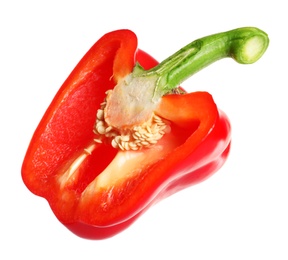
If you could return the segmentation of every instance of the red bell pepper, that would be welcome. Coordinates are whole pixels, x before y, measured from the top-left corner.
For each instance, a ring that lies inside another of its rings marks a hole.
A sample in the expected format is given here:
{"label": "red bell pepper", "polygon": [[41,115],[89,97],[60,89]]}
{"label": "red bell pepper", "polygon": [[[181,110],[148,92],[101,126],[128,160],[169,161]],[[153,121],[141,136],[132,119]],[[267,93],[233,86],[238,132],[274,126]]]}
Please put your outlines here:
{"label": "red bell pepper", "polygon": [[128,30],[120,30],[108,33],[95,43],[82,59],[62,85],[40,122],[29,145],[22,167],[22,177],[25,184],[31,192],[46,199],[58,219],[70,230],[81,237],[92,239],[102,239],[115,235],[126,228],[154,203],[176,192],[206,179],[222,166],[228,155],[230,144],[230,125],[227,117],[215,104],[211,95],[206,92],[187,93],[178,86],[184,80],[199,70],[218,59],[231,56],[239,63],[253,63],[261,57],[268,45],[268,36],[257,28],[241,28],[235,30],[210,36],[194,41],[159,64],[147,54],[137,48],[137,39],[134,33]]}

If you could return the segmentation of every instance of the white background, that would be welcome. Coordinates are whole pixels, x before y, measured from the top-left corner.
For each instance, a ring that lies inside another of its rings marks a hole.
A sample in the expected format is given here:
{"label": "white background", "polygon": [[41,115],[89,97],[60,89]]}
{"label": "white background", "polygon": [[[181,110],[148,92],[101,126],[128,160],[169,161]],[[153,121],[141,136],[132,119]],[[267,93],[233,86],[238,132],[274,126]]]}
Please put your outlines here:
{"label": "white background", "polygon": [[[0,96],[1,130],[0,217],[1,259],[30,259],[198,259],[273,259],[277,260],[288,259],[288,205],[287,156],[288,139],[287,114],[288,110],[287,93],[287,14],[283,1],[256,1],[250,0],[234,1],[189,1],[185,0],[165,1],[134,1],[130,0],[112,1],[30,1],[1,1],[0,8]],[[195,39],[211,34],[244,26],[256,26],[267,32],[270,38],[270,46],[263,58],[253,65],[240,65],[229,59],[222,60],[205,69],[185,82],[183,86],[190,91],[207,90],[212,94],[218,106],[228,114],[233,128],[233,144],[230,156],[224,167],[208,180],[172,196],[152,208],[127,230],[112,238],[100,241],[83,240],[71,233],[58,222],[44,199],[35,196],[23,185],[20,173],[22,161],[31,137],[38,123],[57,90],[82,56],[104,33],[121,28],[131,29],[137,34],[140,48],[146,51],[160,61]]]}

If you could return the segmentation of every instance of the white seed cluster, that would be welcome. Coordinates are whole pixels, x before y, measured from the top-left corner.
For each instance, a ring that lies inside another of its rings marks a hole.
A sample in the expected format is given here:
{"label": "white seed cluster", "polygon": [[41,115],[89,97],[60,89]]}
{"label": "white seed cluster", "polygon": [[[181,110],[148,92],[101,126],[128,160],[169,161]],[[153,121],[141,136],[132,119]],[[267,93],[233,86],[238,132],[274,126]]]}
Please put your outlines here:
{"label": "white seed cluster", "polygon": [[138,150],[142,148],[146,148],[152,145],[157,143],[157,141],[161,139],[165,133],[170,132],[170,126],[162,120],[162,118],[154,114],[152,115],[151,120],[143,125],[139,126],[135,126],[131,129],[120,130],[113,127],[107,124],[104,117],[104,109],[106,105],[106,100],[101,105],[97,112],[97,117],[94,129],[94,133],[100,137],[93,140],[96,142],[101,143],[104,136],[107,139],[111,140],[111,144],[114,148],[118,148],[122,150]]}

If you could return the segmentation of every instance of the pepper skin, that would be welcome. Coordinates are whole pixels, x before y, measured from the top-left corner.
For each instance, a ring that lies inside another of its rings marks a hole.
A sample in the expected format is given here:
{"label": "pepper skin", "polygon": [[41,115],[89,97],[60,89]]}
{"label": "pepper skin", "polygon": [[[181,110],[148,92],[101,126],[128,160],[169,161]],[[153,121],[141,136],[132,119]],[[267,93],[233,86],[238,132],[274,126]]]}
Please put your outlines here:
{"label": "pepper skin", "polygon": [[[119,30],[106,34],[96,42],[81,60],[60,88],[41,120],[31,140],[22,165],[22,179],[31,192],[46,199],[57,218],[70,230],[78,236],[89,239],[104,239],[115,235],[124,230],[151,206],[157,202],[172,194],[208,178],[222,166],[228,155],[231,141],[230,124],[226,115],[215,104],[211,95],[205,92],[182,93],[185,91],[172,91],[179,82],[170,72],[179,67],[179,62],[170,70],[160,69],[171,75],[171,81],[163,82],[170,87],[168,91],[159,88],[161,93],[152,114],[162,119],[166,127],[162,137],[151,145],[134,150],[129,148],[125,149],[117,143],[118,147],[113,147],[106,131],[100,139],[100,133],[95,130],[95,123],[98,111],[106,98],[110,101],[106,91],[115,89],[132,71],[136,71],[135,64],[141,65],[145,71],[153,70],[160,66],[152,57],[137,48],[137,38],[134,33],[128,30]],[[114,104],[112,100],[106,111],[113,120]],[[132,78],[142,77],[139,71]],[[194,63],[200,60],[193,54]],[[187,78],[186,74],[182,76],[176,73],[181,78]],[[174,82],[172,87],[167,83]]]}

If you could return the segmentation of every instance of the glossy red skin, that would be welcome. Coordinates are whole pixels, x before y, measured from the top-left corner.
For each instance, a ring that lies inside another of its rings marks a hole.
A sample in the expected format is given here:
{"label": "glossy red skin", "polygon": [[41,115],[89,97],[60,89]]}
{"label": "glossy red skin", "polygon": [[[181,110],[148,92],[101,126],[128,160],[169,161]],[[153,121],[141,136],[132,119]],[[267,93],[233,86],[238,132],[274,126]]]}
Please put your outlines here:
{"label": "glossy red skin", "polygon": [[[133,216],[118,224],[108,227],[100,228],[102,227],[95,227],[82,223],[66,224],[66,227],[79,236],[88,239],[99,239],[108,238],[115,235],[129,227],[133,222],[151,206],[156,203],[175,193],[205,180],[214,174],[218,170],[220,169],[225,162],[229,153],[230,147],[230,125],[227,116],[222,112],[220,112],[219,120],[215,126],[213,131],[201,145],[197,149],[197,150],[184,160],[179,162],[170,172],[167,172],[167,179],[160,185],[155,187],[151,187],[152,191],[146,193],[147,197],[143,200],[148,204],[141,205],[142,209]],[[209,149],[209,153],[207,153],[207,149]]]}
{"label": "glossy red skin", "polygon": [[[229,121],[225,114],[217,109],[210,95],[206,93],[197,93],[187,96],[185,100],[203,97],[204,110],[206,102],[210,105],[215,117],[201,134],[193,124],[187,126],[187,130],[191,136],[186,136],[190,141],[183,144],[181,148],[165,159],[165,163],[159,161],[157,168],[147,169],[149,175],[143,179],[143,184],[139,179],[135,180],[135,185],[145,185],[145,191],[136,190],[129,198],[133,203],[133,196],[137,202],[132,205],[114,205],[121,208],[115,216],[105,212],[101,212],[102,216],[95,226],[89,222],[89,215],[79,218],[73,214],[77,205],[77,193],[81,194],[85,188],[97,175],[94,170],[99,173],[106,167],[118,151],[109,146],[101,146],[83,166],[83,172],[81,183],[77,183],[68,188],[67,197],[67,205],[59,202],[62,190],[55,186],[55,179],[69,163],[70,158],[75,158],[93,139],[94,135],[91,130],[94,124],[96,112],[105,96],[105,90],[113,88],[116,82],[110,79],[113,74],[116,81],[131,71],[134,64],[134,57],[146,70],[158,64],[153,58],[141,50],[137,50],[137,38],[129,31],[124,30],[118,32],[117,38],[113,44],[109,43],[114,36],[113,34],[107,42],[101,42],[98,47],[104,55],[103,62],[94,72],[90,73],[88,65],[85,73],[83,67],[91,58],[90,52],[81,60],[77,68],[72,72],[55,97],[44,116],[34,134],[26,154],[22,168],[22,176],[24,182],[31,192],[46,198],[58,219],[69,229],[80,237],[91,239],[104,239],[115,235],[128,227],[144,212],[152,205],[158,201],[178,191],[204,180],[210,176],[222,166],[229,152],[230,142],[230,126]],[[175,118],[176,124],[185,124],[185,113],[181,122],[181,116]],[[164,106],[171,103],[173,96],[162,99]],[[80,84],[75,82],[79,81],[79,74],[85,79]],[[184,102],[183,100],[175,101],[176,107]],[[62,102],[67,96],[72,98],[67,100],[64,106]],[[125,39],[124,48],[119,47]],[[208,106],[206,111],[209,117],[210,110]],[[70,87],[74,84],[78,84],[76,88]],[[175,127],[176,131],[184,127]],[[118,67],[115,59],[119,60]],[[122,57],[127,58],[124,63]],[[95,89],[95,85],[102,86]],[[199,119],[203,116],[200,112]],[[75,190],[75,196],[71,192]],[[119,50],[124,52],[119,54]]]}

